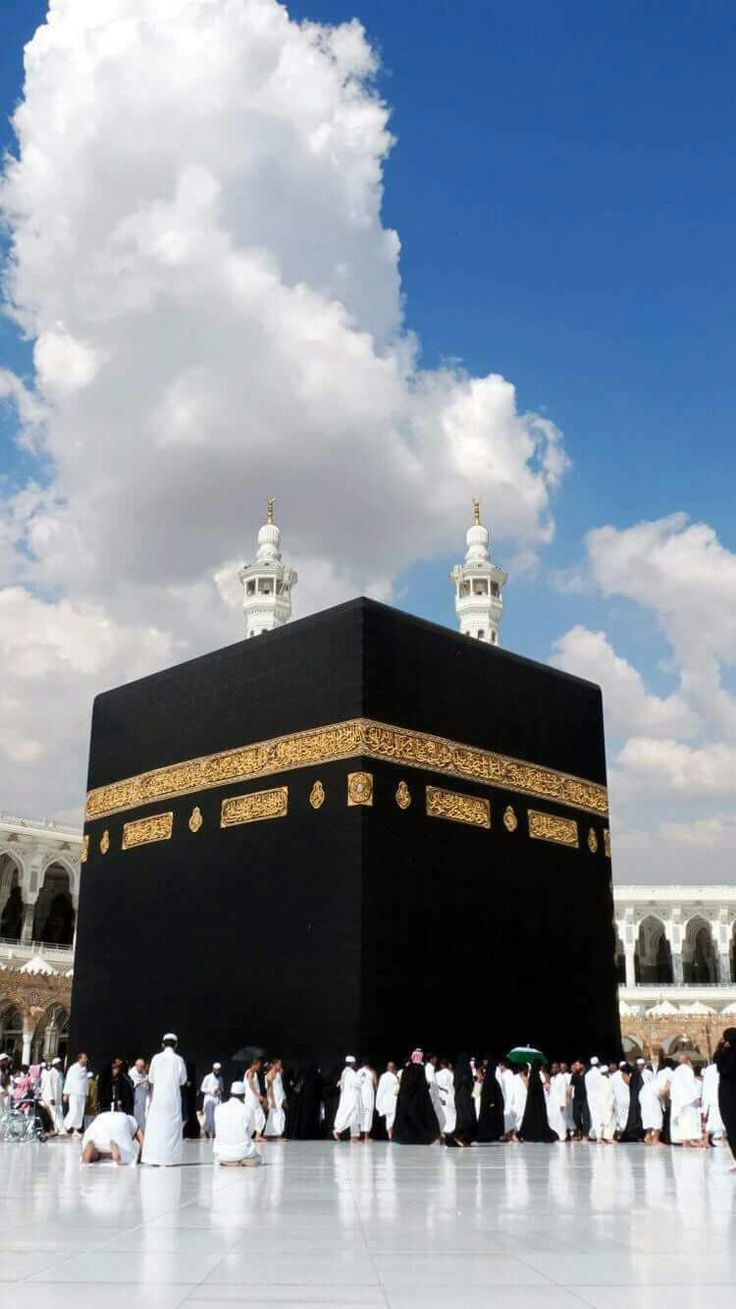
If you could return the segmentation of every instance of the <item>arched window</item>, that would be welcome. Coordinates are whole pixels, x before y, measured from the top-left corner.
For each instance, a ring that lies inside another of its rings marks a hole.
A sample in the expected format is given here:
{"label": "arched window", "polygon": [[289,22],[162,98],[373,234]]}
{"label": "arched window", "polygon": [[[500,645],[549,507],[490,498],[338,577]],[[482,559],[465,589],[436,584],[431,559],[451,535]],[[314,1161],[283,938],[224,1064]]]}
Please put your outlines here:
{"label": "arched window", "polygon": [[687,984],[715,984],[718,980],[718,960],[710,925],[706,920],[698,915],[688,922],[683,945],[683,978]]}
{"label": "arched window", "polygon": [[31,1061],[35,1063],[51,1059],[57,1056],[65,1058],[68,1039],[69,1015],[62,1005],[52,1004],[41,1016],[34,1033],[31,1052]]}
{"label": "arched window", "polygon": [[15,941],[20,940],[23,920],[23,902],[20,884],[20,870],[15,860],[8,853],[0,856],[0,939]]}
{"label": "arched window", "polygon": [[650,915],[645,918],[640,925],[635,948],[635,979],[637,983],[650,984],[667,984],[673,981],[671,950],[666,937],[663,923],[658,919]]}
{"label": "arched window", "polygon": [[69,874],[60,864],[52,864],[46,870],[43,884],[36,903],[33,926],[33,940],[45,943],[71,946],[74,936],[75,914],[71,895]]}
{"label": "arched window", "polygon": [[23,1041],[23,1027],[22,1016],[17,1007],[11,1004],[6,1006],[4,1010],[0,1011],[0,1047],[10,1058],[15,1067],[19,1066],[21,1062]]}

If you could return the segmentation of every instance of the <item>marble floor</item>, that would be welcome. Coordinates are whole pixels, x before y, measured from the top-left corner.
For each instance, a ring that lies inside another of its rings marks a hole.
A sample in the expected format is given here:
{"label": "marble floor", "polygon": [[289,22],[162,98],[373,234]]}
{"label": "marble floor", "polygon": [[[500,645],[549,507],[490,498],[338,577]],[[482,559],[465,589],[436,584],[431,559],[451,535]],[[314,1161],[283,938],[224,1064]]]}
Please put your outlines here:
{"label": "marble floor", "polygon": [[187,1143],[184,1167],[166,1170],[104,1166],[80,1168],[77,1144],[53,1140],[45,1145],[0,1145],[0,1283],[4,1302],[30,1309],[34,1306],[217,1307],[225,1305],[382,1307],[386,1309],[487,1306],[617,1309],[695,1309],[736,1304],[736,1179],[727,1150],[690,1151],[624,1146],[495,1146],[458,1150],[321,1143],[273,1143],[264,1147],[266,1166],[257,1170],[215,1170],[207,1143]]}

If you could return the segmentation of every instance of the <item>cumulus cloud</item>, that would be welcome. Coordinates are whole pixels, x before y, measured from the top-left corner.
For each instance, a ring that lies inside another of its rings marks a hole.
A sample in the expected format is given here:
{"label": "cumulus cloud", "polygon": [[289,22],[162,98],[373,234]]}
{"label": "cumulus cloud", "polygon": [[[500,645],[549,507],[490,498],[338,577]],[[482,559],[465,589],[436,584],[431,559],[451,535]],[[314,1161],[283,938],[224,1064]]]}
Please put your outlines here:
{"label": "cumulus cloud", "polygon": [[[550,501],[568,464],[559,430],[548,419],[519,412],[512,383],[492,372],[475,378],[458,366],[422,369],[418,342],[403,320],[397,235],[382,224],[383,165],[392,143],[388,109],[376,89],[377,60],[357,20],[335,27],[297,23],[273,0],[72,0],[50,0],[48,19],[26,48],[24,95],[14,117],[18,155],[6,164],[0,199],[12,246],[5,281],[9,311],[34,345],[35,387],[4,374],[0,387],[20,408],[20,438],[37,453],[44,475],[2,506],[2,534],[10,580],[46,608],[46,620],[29,628],[28,663],[62,667],[81,725],[92,687],[131,675],[136,630],[147,666],[238,638],[240,619],[223,601],[235,556],[248,557],[266,494],[276,493],[288,556],[300,569],[297,614],[362,591],[390,597],[396,577],[412,562],[455,547],[466,523],[470,494],[485,495],[507,549],[528,560],[552,539]],[[94,669],[70,666],[60,632],[72,613],[80,630],[94,626]],[[18,792],[13,773],[8,783],[17,803],[34,804],[33,792]],[[54,717],[31,733],[39,740],[58,731]],[[16,732],[31,726],[11,710]],[[25,702],[15,681],[12,703]]]}
{"label": "cumulus cloud", "polygon": [[[733,823],[722,816],[717,806],[736,797],[736,699],[727,685],[736,661],[736,556],[720,542],[713,529],[680,513],[620,530],[609,525],[590,532],[586,541],[586,560],[573,579],[577,587],[594,589],[600,596],[629,599],[655,619],[670,648],[670,669],[677,678],[677,691],[663,698],[649,692],[640,673],[616,651],[606,634],[576,627],[557,640],[552,660],[562,667],[602,683],[611,757],[610,781],[613,809],[619,829],[620,878],[660,881],[681,880],[694,882],[732,875]],[[703,868],[704,850],[709,851],[707,871]]]}
{"label": "cumulus cloud", "polygon": [[615,652],[605,633],[576,626],[558,639],[553,648],[552,663],[566,671],[601,684],[605,701],[607,730],[615,736],[636,732],[657,737],[691,736],[697,729],[699,719],[681,695],[676,694],[663,698],[647,692],[642,677],[632,664]]}

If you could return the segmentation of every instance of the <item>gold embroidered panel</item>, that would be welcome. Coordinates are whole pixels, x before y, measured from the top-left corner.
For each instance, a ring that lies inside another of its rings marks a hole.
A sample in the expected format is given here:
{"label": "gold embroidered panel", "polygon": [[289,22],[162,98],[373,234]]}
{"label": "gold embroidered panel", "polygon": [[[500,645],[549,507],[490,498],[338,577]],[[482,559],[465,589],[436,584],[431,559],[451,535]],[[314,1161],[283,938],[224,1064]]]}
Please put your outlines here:
{"label": "gold embroidered panel", "polygon": [[604,850],[606,857],[611,858],[611,850],[610,833],[609,829],[604,829]]}
{"label": "gold embroidered panel", "polygon": [[220,826],[224,828],[262,820],[277,818],[286,816],[288,811],[288,787],[284,786],[228,798],[222,801]]}
{"label": "gold embroidered panel", "polygon": [[491,825],[490,802],[486,799],[428,786],[426,790],[426,814],[430,816],[468,824],[488,829]]}
{"label": "gold embroidered panel", "polygon": [[173,829],[173,812],[167,812],[128,822],[123,825],[122,850],[128,850],[144,844],[171,839]]}
{"label": "gold embroidered panel", "polygon": [[420,732],[396,727],[366,719],[358,719],[285,736],[152,770],[88,792],[86,814],[88,822],[136,807],[295,769],[360,756],[422,769],[559,803],[605,818],[607,814],[607,792],[604,786],[555,770]]}
{"label": "gold embroidered panel", "polygon": [[347,781],[347,803],[348,807],[373,805],[373,777],[371,773],[361,771],[349,773]]}
{"label": "gold embroidered panel", "polygon": [[532,810],[528,810],[529,834],[531,838],[544,840],[571,847],[578,848],[578,825],[574,820]]}
{"label": "gold embroidered panel", "polygon": [[80,855],[80,864],[87,862],[89,855],[89,834],[84,834],[82,848]]}

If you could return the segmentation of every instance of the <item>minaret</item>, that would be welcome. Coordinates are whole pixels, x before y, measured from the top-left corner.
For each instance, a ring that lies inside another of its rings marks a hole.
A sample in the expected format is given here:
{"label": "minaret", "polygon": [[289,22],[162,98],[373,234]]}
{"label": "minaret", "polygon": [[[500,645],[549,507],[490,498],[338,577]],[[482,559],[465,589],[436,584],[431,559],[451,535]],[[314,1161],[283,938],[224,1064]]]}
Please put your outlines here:
{"label": "minaret", "polygon": [[480,500],[473,499],[474,522],[466,534],[467,550],[464,563],[455,566],[451,574],[451,579],[455,586],[455,607],[459,628],[462,633],[490,644],[498,644],[498,629],[503,613],[503,599],[501,593],[509,575],[491,561],[489,547],[489,532],[480,522]]}
{"label": "minaret", "polygon": [[258,533],[258,546],[255,563],[245,565],[240,571],[239,577],[243,587],[243,605],[246,621],[246,638],[250,638],[286,624],[291,616],[291,590],[297,581],[297,572],[282,562],[280,547],[280,532],[273,520],[274,498],[267,500],[267,520]]}

